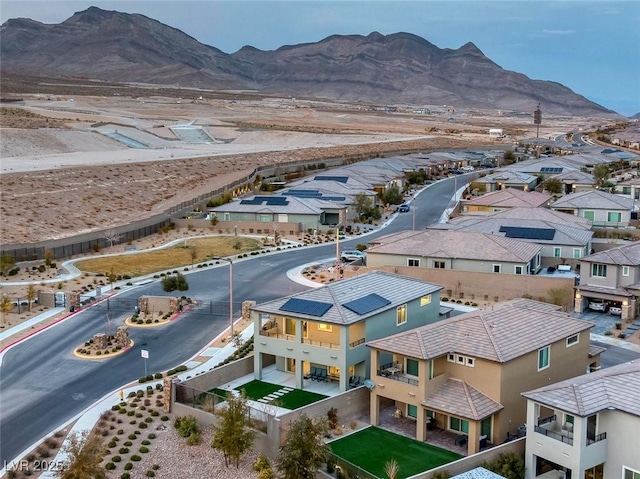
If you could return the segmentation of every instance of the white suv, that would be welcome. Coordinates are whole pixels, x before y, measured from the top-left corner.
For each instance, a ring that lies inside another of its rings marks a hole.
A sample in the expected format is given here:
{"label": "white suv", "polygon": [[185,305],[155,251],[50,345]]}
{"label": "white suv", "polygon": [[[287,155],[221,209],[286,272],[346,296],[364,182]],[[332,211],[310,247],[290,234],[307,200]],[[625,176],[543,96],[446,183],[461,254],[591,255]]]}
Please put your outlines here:
{"label": "white suv", "polygon": [[341,260],[344,262],[351,262],[360,260],[364,263],[367,254],[358,250],[346,250],[341,253]]}

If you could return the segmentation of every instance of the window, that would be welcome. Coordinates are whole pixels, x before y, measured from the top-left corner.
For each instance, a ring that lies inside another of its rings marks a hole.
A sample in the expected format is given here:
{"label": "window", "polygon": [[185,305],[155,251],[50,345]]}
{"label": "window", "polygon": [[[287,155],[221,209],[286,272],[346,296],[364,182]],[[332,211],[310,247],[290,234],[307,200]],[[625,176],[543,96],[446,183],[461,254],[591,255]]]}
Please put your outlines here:
{"label": "window", "polygon": [[455,362],[455,355],[453,353],[449,353],[451,354],[448,354],[447,360],[450,362]]}
{"label": "window", "polygon": [[594,211],[584,211],[583,214],[584,218],[592,222],[594,221],[595,215]]}
{"label": "window", "polygon": [[230,213],[223,213],[224,222],[225,221],[230,221]]}
{"label": "window", "polygon": [[445,269],[445,262],[443,261],[434,261],[433,263],[433,267],[436,269]]}
{"label": "window", "polygon": [[630,273],[630,269],[629,266],[623,266],[622,269],[622,275],[628,277]]}
{"label": "window", "polygon": [[407,261],[407,266],[412,267],[420,267],[420,259],[414,259],[408,258]]}
{"label": "window", "polygon": [[397,325],[401,325],[407,322],[407,305],[405,304],[406,305],[402,305],[397,308]]}
{"label": "window", "polygon": [[406,374],[414,376],[418,376],[419,366],[419,364],[417,360],[411,359],[406,359]]}
{"label": "window", "polygon": [[553,250],[553,256],[557,258],[561,257],[561,252],[562,254],[561,247],[554,247]]}
{"label": "window", "polygon": [[610,222],[614,222],[618,223],[621,222],[621,212],[607,212],[607,221]]}
{"label": "window", "polygon": [[501,271],[501,265],[499,264],[494,264],[493,263],[492,268],[493,273],[500,273]]}
{"label": "window", "polygon": [[579,334],[574,334],[576,335],[569,336],[566,340],[566,346],[569,347],[574,345],[578,343],[579,341]]}
{"label": "window", "polygon": [[574,424],[575,424],[575,419],[573,415],[565,414],[565,423]]}
{"label": "window", "polygon": [[628,468],[624,466],[623,465],[623,470],[624,474],[623,479],[640,479],[640,472]]}
{"label": "window", "polygon": [[522,275],[523,273],[523,267],[521,266],[514,266],[514,273],[518,275]]}
{"label": "window", "polygon": [[262,222],[271,222],[271,215],[260,215],[259,217],[259,221]]}
{"label": "window", "polygon": [[573,251],[573,257],[574,259],[578,259],[581,258],[582,254],[582,250],[579,248],[574,248]]}
{"label": "window", "polygon": [[464,356],[458,355],[456,357],[456,362],[459,364],[463,364],[465,363],[465,359]]}
{"label": "window", "polygon": [[592,264],[592,276],[597,277],[606,277],[607,275],[607,265],[603,264],[594,264],[596,263]]}
{"label": "window", "polygon": [[462,355],[457,354],[449,353],[447,357],[447,361],[466,366],[470,367],[474,367],[475,363],[475,358],[469,357]]}
{"label": "window", "polygon": [[427,295],[420,298],[420,306],[425,306],[431,303],[431,295]]}
{"label": "window", "polygon": [[408,417],[417,418],[417,406],[408,404],[410,405],[407,405],[407,415]]}
{"label": "window", "polygon": [[450,429],[460,432],[468,433],[468,425],[469,427],[468,421],[453,417],[450,417]]}
{"label": "window", "polygon": [[469,367],[474,367],[475,361],[475,359],[473,358],[468,357],[467,356],[465,365]]}
{"label": "window", "polygon": [[549,367],[549,357],[550,347],[548,346],[538,350],[538,371],[545,369]]}
{"label": "window", "polygon": [[319,331],[332,332],[332,325],[324,323],[318,323],[317,326],[317,328]]}

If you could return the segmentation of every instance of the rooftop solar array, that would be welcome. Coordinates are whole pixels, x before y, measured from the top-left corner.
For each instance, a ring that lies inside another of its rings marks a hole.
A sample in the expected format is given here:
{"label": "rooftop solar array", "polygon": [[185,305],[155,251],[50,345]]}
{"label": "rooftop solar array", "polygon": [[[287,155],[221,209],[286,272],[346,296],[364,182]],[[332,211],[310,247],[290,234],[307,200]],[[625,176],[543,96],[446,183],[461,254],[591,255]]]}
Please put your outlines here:
{"label": "rooftop solar array", "polygon": [[349,178],[346,176],[334,176],[324,175],[314,176],[314,180],[323,181],[334,181],[342,183],[347,183]]}
{"label": "rooftop solar array", "polygon": [[541,173],[562,173],[562,172],[564,168],[562,167],[541,167],[540,170]]}
{"label": "rooftop solar array", "polygon": [[517,227],[501,226],[498,232],[505,233],[506,238],[542,240],[551,240],[554,238],[556,230],[552,228],[535,228]]}
{"label": "rooftop solar array", "polygon": [[319,317],[323,316],[332,306],[332,304],[323,302],[307,300],[298,298],[289,298],[278,310],[289,312],[309,315]]}
{"label": "rooftop solar array", "polygon": [[261,204],[272,206],[285,206],[289,204],[288,199],[284,196],[257,196],[251,199],[245,199],[240,201],[240,204],[247,205],[263,205]]}
{"label": "rooftop solar array", "polygon": [[342,196],[325,196],[317,190],[299,190],[293,189],[291,190],[287,190],[286,195],[298,198],[311,198],[320,199],[328,201],[336,201],[340,202],[346,200],[346,197]]}
{"label": "rooftop solar array", "polygon": [[359,315],[363,315],[369,313],[378,309],[391,303],[392,302],[375,293],[371,293],[371,294],[343,304],[343,306]]}

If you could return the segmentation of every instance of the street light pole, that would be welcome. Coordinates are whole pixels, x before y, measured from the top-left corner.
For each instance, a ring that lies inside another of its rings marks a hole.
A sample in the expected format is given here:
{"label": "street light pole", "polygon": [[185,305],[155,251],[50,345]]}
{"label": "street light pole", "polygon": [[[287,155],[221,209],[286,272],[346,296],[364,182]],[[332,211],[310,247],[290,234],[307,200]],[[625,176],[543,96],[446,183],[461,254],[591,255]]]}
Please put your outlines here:
{"label": "street light pole", "polygon": [[233,263],[232,259],[220,257],[215,257],[211,259],[221,261],[225,261],[229,263],[229,314],[230,332],[230,336],[233,340],[234,333],[233,310],[233,271],[232,269]]}

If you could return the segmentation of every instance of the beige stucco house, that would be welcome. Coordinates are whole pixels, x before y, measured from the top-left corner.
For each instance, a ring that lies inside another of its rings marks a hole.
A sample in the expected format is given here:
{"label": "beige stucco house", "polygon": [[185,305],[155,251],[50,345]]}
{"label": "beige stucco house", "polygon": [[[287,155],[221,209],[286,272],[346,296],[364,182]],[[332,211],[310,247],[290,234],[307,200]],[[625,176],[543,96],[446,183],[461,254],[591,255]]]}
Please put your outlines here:
{"label": "beige stucco house", "polygon": [[540,388],[523,394],[527,401],[527,423],[525,457],[526,479],[553,477],[572,479],[636,479],[640,477],[640,403],[638,396],[640,389],[640,361],[636,360]]}
{"label": "beige stucco house", "polygon": [[574,308],[576,312],[581,312],[588,308],[590,302],[595,301],[606,302],[608,307],[614,306],[621,308],[621,319],[626,320],[633,319],[638,313],[640,290],[640,242],[634,242],[605,250],[588,256],[582,259],[580,263],[580,284],[576,287],[575,302]]}
{"label": "beige stucco house", "polygon": [[367,250],[367,266],[373,268],[387,265],[396,266],[407,266],[421,268],[448,269],[501,274],[535,274],[540,267],[542,245],[484,233],[430,229],[418,231],[403,231],[375,239]]}
{"label": "beige stucco house", "polygon": [[594,190],[579,192],[566,195],[554,202],[550,207],[555,210],[583,217],[591,221],[593,226],[606,227],[624,227],[628,226],[631,218],[631,213],[634,207],[634,200],[598,190]]}
{"label": "beige stucco house", "polygon": [[385,338],[368,342],[367,346],[371,349],[371,378],[374,384],[371,390],[370,418],[373,425],[379,424],[381,409],[391,402],[401,414],[416,419],[416,440],[427,441],[431,427],[459,433],[468,443],[468,454],[477,453],[483,440],[499,445],[511,434],[515,434],[526,420],[526,404],[521,392],[583,374],[588,367],[598,368],[599,352],[590,348],[589,333],[592,323],[571,317],[556,306],[527,299],[518,299],[498,304],[490,308],[467,313]]}
{"label": "beige stucco house", "polygon": [[487,193],[469,200],[461,200],[462,214],[483,214],[496,212],[517,207],[532,208],[545,207],[551,202],[552,198],[550,195],[541,193],[534,191],[524,191],[513,188],[507,188]]}

